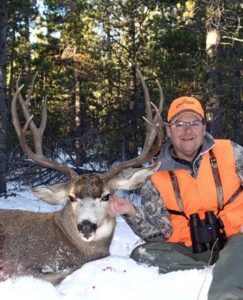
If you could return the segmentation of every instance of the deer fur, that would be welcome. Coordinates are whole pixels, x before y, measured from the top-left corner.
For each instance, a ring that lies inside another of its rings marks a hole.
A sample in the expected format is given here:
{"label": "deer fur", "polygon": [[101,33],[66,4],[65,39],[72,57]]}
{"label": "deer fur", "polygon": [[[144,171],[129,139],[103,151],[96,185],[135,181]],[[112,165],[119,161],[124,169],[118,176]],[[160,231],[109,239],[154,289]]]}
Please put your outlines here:
{"label": "deer fur", "polygon": [[117,189],[133,189],[138,187],[146,178],[154,173],[159,168],[158,164],[149,168],[139,169],[129,169],[120,173],[107,182],[103,179],[101,175],[95,174],[84,175],[63,184],[59,184],[48,187],[33,189],[33,191],[38,197],[51,204],[60,204],[66,201],[66,203],[60,211],[49,213],[44,213],[30,212],[18,210],[0,210],[0,282],[8,278],[29,275],[46,280],[54,284],[57,284],[72,272],[81,267],[84,263],[104,257],[109,255],[109,247],[113,236],[115,225],[115,218],[109,216],[107,211],[108,207],[109,195],[113,193]]}

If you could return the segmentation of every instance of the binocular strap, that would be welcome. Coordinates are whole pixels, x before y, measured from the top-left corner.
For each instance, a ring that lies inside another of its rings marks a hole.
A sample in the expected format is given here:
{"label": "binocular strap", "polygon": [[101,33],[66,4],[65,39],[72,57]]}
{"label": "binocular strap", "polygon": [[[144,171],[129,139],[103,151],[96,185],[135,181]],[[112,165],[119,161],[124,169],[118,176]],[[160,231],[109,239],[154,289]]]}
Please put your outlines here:
{"label": "binocular strap", "polygon": [[[225,205],[227,205],[234,201],[243,190],[243,186],[241,184],[239,187],[225,203],[224,200],[224,196],[223,192],[222,183],[219,172],[217,162],[212,150],[211,148],[209,151],[210,158],[210,162],[213,174],[215,184],[217,193],[217,197],[218,209],[217,215],[218,215],[220,211],[224,209]],[[179,211],[174,210],[170,209],[166,209],[172,214],[181,215],[185,217],[185,218],[189,220],[188,216],[186,215],[184,211],[184,207],[178,182],[175,172],[171,170],[168,170],[171,179],[173,188],[178,206],[179,207]]]}

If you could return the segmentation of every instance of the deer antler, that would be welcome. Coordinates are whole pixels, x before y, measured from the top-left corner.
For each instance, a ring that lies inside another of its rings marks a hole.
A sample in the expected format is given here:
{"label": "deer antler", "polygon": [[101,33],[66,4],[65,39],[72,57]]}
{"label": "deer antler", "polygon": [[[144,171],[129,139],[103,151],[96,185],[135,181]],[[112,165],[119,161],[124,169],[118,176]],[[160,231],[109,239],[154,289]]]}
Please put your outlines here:
{"label": "deer antler", "polygon": [[[163,143],[164,134],[163,133],[163,122],[161,116],[164,101],[164,97],[162,88],[158,80],[156,80],[159,90],[160,96],[160,100],[158,108],[153,104],[150,100],[148,89],[144,79],[140,71],[137,68],[137,72],[142,84],[142,86],[144,93],[146,116],[147,117],[143,117],[147,124],[146,127],[146,135],[144,145],[140,155],[132,159],[118,164],[114,164],[105,174],[105,178],[110,178],[121,172],[121,171],[130,167],[134,167],[139,165],[152,159],[158,152],[161,148]],[[152,106],[155,110],[155,114],[153,117]]]}
{"label": "deer antler", "polygon": [[[47,100],[45,96],[43,106],[41,123],[39,129],[32,120],[33,116],[29,112],[28,108],[33,90],[37,74],[37,72],[32,81],[26,100],[24,100],[21,94],[21,91],[24,85],[19,86],[19,78],[17,81],[16,87],[16,91],[13,97],[11,105],[11,111],[13,123],[15,130],[21,146],[27,157],[31,159],[41,166],[59,171],[67,175],[70,179],[77,176],[77,173],[66,165],[62,164],[52,161],[44,156],[43,151],[42,145],[43,135],[46,125],[47,119]],[[26,121],[22,129],[19,120],[17,110],[17,101],[19,101]],[[35,153],[32,150],[28,145],[26,139],[26,133],[29,127],[32,134],[34,143]]]}
{"label": "deer antler", "polygon": [[[52,161],[44,156],[42,144],[44,130],[45,130],[47,119],[47,100],[45,97],[43,106],[41,123],[39,127],[37,127],[32,119],[33,118],[28,109],[37,74],[36,74],[32,81],[26,100],[24,100],[21,94],[21,91],[24,85],[19,87],[19,80],[17,81],[16,90],[11,105],[11,111],[13,123],[18,139],[23,150],[28,157],[41,166],[59,171],[67,175],[70,179],[78,176],[77,173],[66,165]],[[160,100],[158,108],[150,101],[149,93],[144,79],[140,71],[136,70],[141,81],[144,93],[146,113],[146,118],[144,117],[147,124],[146,127],[146,135],[144,145],[140,155],[130,160],[114,165],[104,174],[104,178],[108,179],[116,175],[126,168],[142,165],[141,164],[150,160],[157,154],[161,147],[163,142],[163,122],[161,116],[161,114],[163,107],[164,98],[162,88],[158,80],[156,81],[159,89],[160,96]],[[21,107],[26,121],[22,129],[20,124],[17,112],[17,102],[19,101]],[[33,137],[35,152],[30,148],[26,140],[26,133],[29,128]],[[153,115],[152,107],[156,113]]]}

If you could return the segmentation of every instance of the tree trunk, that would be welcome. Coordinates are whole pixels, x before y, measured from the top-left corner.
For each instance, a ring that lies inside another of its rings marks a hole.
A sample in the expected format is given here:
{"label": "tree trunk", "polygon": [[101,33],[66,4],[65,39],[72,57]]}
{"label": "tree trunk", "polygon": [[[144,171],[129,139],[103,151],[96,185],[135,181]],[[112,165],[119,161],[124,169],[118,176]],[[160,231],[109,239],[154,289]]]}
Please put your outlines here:
{"label": "tree trunk", "polygon": [[7,5],[7,1],[1,0],[0,3],[0,193],[6,193],[6,184],[7,162],[7,123],[8,118],[7,107],[6,84],[6,42],[7,20],[7,13],[6,9]]}
{"label": "tree trunk", "polygon": [[221,18],[222,1],[218,1],[215,3],[211,2],[207,8],[211,13],[214,12],[213,17],[209,15],[206,24],[206,28],[207,32],[206,37],[207,68],[207,78],[208,96],[208,100],[206,106],[207,115],[207,119],[209,123],[208,131],[215,137],[219,137],[222,130],[222,123],[221,119],[222,107],[220,96],[221,76],[220,63],[219,63],[221,56],[220,50],[221,28],[220,26]]}
{"label": "tree trunk", "polygon": [[76,155],[76,164],[77,166],[81,166],[85,161],[85,149],[83,148],[83,144],[82,137],[85,130],[85,98],[82,98],[80,84],[81,86],[80,78],[79,69],[76,65],[74,72],[75,72],[75,123],[76,141],[75,145]]}
{"label": "tree trunk", "polygon": [[134,16],[133,15],[129,21],[129,34],[131,38],[132,42],[130,48],[129,59],[132,65],[130,70],[131,74],[131,83],[130,87],[131,93],[129,101],[129,109],[128,116],[129,120],[129,125],[127,137],[127,159],[130,159],[137,156],[137,149],[136,144],[137,136],[136,132],[137,124],[137,119],[138,99],[137,78],[136,69],[137,47],[135,42],[136,40],[136,29]]}

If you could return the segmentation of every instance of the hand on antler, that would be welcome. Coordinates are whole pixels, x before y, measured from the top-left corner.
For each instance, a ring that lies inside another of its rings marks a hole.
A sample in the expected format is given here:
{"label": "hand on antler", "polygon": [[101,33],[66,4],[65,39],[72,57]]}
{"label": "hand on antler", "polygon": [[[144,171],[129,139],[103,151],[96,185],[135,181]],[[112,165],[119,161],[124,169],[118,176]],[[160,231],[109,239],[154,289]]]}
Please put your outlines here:
{"label": "hand on antler", "polygon": [[135,217],[137,212],[136,209],[133,204],[132,204],[123,198],[120,197],[116,195],[112,195],[109,201],[108,213],[113,217],[121,215],[126,215],[129,217]]}

